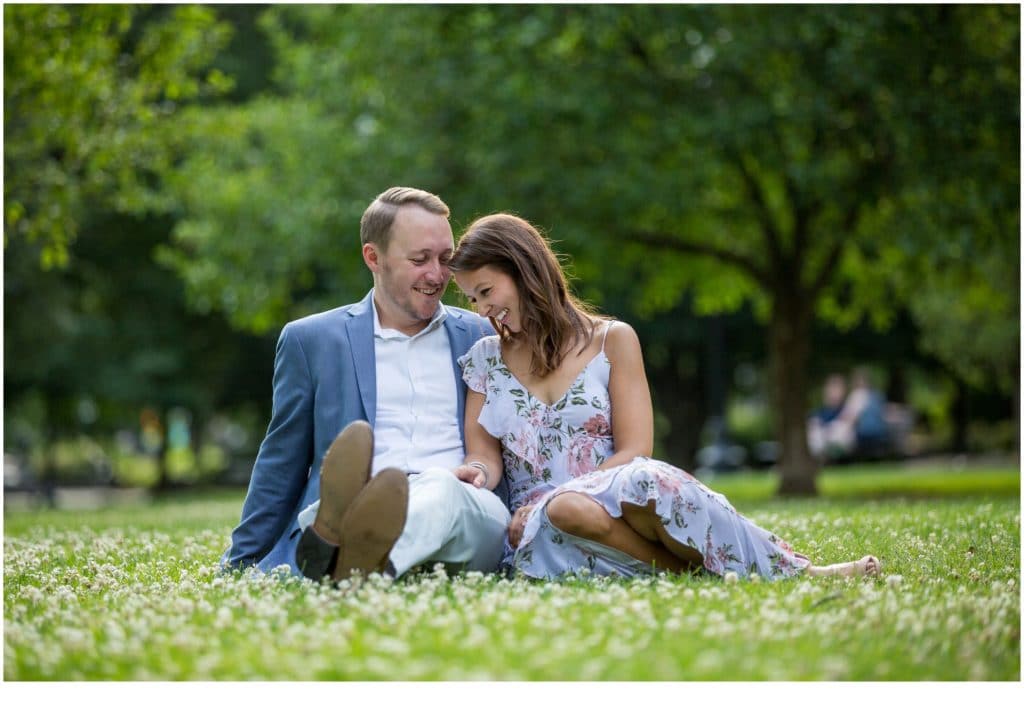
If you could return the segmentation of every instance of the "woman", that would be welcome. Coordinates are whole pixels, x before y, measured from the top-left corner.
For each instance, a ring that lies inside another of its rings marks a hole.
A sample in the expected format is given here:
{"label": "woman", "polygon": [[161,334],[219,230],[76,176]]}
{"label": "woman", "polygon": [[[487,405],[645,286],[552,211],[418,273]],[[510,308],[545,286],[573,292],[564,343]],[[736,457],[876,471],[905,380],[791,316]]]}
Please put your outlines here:
{"label": "woman", "polygon": [[782,540],[739,515],[725,499],[682,470],[649,457],[653,442],[653,412],[638,339],[630,325],[597,315],[569,292],[563,271],[545,239],[527,221],[509,214],[494,214],[474,221],[461,239],[450,264],[458,285],[479,313],[489,318],[499,334],[480,340],[460,361],[469,390],[466,405],[467,459],[460,471],[490,485],[503,470],[508,480],[513,517],[505,560],[530,577],[545,578],[586,569],[595,574],[632,576],[657,569],[678,572],[701,569],[720,575],[731,572],[771,579],[796,575],[878,575],[881,566],[875,557],[823,567],[814,566]]}

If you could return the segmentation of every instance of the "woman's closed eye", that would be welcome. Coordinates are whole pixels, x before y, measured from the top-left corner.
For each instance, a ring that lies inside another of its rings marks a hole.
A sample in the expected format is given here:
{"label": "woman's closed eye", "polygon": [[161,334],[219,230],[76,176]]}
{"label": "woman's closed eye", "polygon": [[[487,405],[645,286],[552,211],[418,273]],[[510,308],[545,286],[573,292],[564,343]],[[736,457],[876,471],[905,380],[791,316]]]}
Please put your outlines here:
{"label": "woman's closed eye", "polygon": [[[479,303],[479,299],[476,297],[470,295],[466,295],[467,299],[471,305],[476,305]],[[481,299],[487,296],[491,288],[486,288],[479,293],[479,298]]]}

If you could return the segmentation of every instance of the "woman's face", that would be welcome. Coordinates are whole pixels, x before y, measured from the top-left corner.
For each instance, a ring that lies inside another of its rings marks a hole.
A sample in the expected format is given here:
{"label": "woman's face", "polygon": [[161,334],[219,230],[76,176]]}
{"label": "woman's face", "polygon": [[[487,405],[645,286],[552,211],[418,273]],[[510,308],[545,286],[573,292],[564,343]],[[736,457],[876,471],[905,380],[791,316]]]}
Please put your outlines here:
{"label": "woman's face", "polygon": [[476,270],[456,272],[454,276],[457,284],[473,305],[478,313],[489,318],[512,333],[519,333],[522,329],[522,318],[519,294],[513,278],[493,266],[487,265]]}

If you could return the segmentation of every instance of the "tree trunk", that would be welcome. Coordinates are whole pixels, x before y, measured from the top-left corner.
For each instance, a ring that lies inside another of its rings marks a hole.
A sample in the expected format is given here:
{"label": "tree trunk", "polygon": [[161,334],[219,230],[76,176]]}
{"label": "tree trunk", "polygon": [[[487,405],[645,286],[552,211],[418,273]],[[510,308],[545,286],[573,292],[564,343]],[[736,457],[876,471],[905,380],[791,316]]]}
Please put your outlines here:
{"label": "tree trunk", "polygon": [[952,409],[953,431],[950,448],[953,453],[960,454],[966,454],[969,448],[968,439],[968,429],[970,418],[969,389],[965,382],[955,377],[955,392]]}
{"label": "tree trunk", "polygon": [[159,470],[159,480],[153,491],[159,493],[168,492],[175,486],[170,475],[170,468],[168,462],[168,413],[165,407],[161,407],[158,412],[161,438],[157,453],[154,457]]}
{"label": "tree trunk", "polygon": [[907,389],[906,376],[903,362],[896,360],[889,362],[888,373],[888,379],[885,392],[888,401],[900,404],[907,404]]}
{"label": "tree trunk", "polygon": [[812,457],[808,448],[806,433],[807,399],[807,375],[811,344],[810,333],[811,304],[798,293],[781,298],[776,296],[769,331],[769,351],[772,374],[772,398],[776,423],[776,433],[780,442],[780,455],[777,467],[781,477],[779,495],[816,495],[816,478],[820,464]]}
{"label": "tree trunk", "polygon": [[1021,393],[1020,368],[1018,362],[1014,381],[1012,417],[1015,429],[1014,440],[1014,451],[1019,459],[1021,448],[1021,416],[1020,412],[1021,408]]}
{"label": "tree trunk", "polygon": [[[670,431],[659,439],[664,453],[663,459],[676,466],[691,472],[697,467],[695,457],[700,446],[701,430],[707,418],[705,407],[703,386],[700,381],[701,373],[682,372],[676,363],[672,363],[666,368],[648,367],[647,371],[655,406],[665,415],[670,425]],[[683,346],[671,345],[672,357],[689,351]]]}

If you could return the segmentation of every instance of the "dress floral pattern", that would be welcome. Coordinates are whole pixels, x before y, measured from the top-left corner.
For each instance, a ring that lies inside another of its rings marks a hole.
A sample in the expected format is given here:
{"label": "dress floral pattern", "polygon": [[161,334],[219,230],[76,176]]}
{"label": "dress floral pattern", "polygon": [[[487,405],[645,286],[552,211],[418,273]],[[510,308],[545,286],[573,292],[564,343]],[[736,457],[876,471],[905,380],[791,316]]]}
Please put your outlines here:
{"label": "dress floral pattern", "polygon": [[645,505],[652,500],[666,530],[677,541],[701,552],[704,570],[719,575],[732,571],[743,577],[755,573],[767,580],[798,575],[810,562],[781,539],[738,514],[724,496],[709,489],[685,471],[658,460],[639,457],[625,465],[603,470],[599,467],[614,452],[609,391],[610,363],[603,349],[586,365],[563,396],[551,406],[532,396],[502,361],[499,337],[491,336],[479,340],[459,361],[469,388],[486,396],[478,422],[500,442],[512,510],[534,504],[517,550],[506,544],[505,563],[534,578],[552,578],[571,572],[631,576],[652,573],[651,566],[612,548],[561,531],[548,520],[545,507],[552,497],[566,491],[585,493],[596,501],[614,518],[622,517],[622,503]]}

